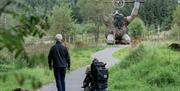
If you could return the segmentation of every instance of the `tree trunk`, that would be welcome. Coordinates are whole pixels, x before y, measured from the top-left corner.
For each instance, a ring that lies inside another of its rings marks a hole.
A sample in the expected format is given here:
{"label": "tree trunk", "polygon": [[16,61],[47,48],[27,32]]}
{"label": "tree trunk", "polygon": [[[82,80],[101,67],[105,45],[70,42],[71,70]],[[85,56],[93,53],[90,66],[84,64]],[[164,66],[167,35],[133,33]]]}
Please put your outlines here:
{"label": "tree trunk", "polygon": [[99,41],[99,25],[94,33],[95,33],[94,36],[95,34],[95,39],[96,47]]}
{"label": "tree trunk", "polygon": [[64,38],[66,42],[69,42],[69,35],[67,34],[66,33]]}

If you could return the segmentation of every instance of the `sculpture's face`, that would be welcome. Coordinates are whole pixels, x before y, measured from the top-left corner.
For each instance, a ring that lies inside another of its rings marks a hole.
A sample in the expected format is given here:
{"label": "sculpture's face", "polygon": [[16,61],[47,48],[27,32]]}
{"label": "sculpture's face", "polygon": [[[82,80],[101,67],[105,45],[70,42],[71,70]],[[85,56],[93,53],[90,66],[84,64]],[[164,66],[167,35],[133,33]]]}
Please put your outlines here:
{"label": "sculpture's face", "polygon": [[122,26],[124,23],[125,19],[123,15],[118,13],[119,14],[114,15],[114,21],[118,22],[119,23],[117,24]]}

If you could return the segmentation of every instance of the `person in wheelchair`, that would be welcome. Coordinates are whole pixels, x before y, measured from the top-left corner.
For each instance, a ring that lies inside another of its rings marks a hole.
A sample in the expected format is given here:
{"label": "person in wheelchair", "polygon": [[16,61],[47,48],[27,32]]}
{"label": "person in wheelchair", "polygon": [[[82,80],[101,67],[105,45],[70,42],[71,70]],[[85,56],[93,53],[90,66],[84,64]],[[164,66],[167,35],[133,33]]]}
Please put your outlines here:
{"label": "person in wheelchair", "polygon": [[102,62],[99,62],[98,59],[94,59],[91,65],[87,67],[86,72],[86,76],[83,82],[83,87],[81,88],[84,88],[84,91],[108,91],[108,83],[107,85],[108,79],[108,69],[104,66],[106,66],[106,64]]}

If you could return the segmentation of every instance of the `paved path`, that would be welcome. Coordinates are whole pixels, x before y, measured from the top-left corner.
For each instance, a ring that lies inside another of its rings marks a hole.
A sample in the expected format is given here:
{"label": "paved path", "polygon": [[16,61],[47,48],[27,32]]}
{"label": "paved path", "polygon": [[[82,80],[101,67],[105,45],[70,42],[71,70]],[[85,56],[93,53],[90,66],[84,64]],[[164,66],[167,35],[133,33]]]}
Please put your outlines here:
{"label": "paved path", "polygon": [[[85,76],[85,69],[86,67],[82,68],[81,68],[74,71],[68,74],[67,73],[66,80],[66,84],[69,84],[67,85],[69,86],[66,85],[66,91],[79,91],[83,90],[81,88],[83,80]],[[109,67],[118,62],[118,60],[114,58],[113,58],[112,54],[122,48],[127,47],[125,46],[115,46],[117,47],[107,48],[103,50],[93,54],[92,56],[92,60],[94,58],[100,59],[99,60],[104,62],[107,63],[107,67]],[[39,89],[38,91],[58,91],[56,90],[56,86],[55,82],[52,82],[48,84]]]}

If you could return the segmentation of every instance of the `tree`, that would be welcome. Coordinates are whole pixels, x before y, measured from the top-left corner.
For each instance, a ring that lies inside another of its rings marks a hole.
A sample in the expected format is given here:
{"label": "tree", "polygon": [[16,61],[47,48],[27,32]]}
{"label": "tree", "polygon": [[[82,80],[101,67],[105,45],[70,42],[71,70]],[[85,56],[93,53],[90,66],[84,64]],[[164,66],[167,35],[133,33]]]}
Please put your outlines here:
{"label": "tree", "polygon": [[171,34],[173,38],[177,38],[177,40],[180,40],[180,6],[177,6],[177,7],[173,14],[173,22],[171,30]]}
{"label": "tree", "polygon": [[27,3],[25,3],[19,2],[22,0],[1,0],[0,3],[1,4],[0,11],[0,16],[4,15],[2,14],[7,14],[13,17],[10,17],[17,21],[15,25],[11,26],[3,27],[5,26],[0,26],[0,50],[4,48],[7,48],[10,52],[15,53],[15,57],[19,56],[21,53],[21,56],[27,58],[27,54],[25,50],[24,43],[24,38],[28,36],[29,35],[34,36],[39,35],[37,36],[41,37],[45,34],[45,30],[49,29],[48,28],[48,24],[46,20],[46,14],[42,15],[36,13],[38,12],[32,11],[31,12],[29,7],[27,7]]}
{"label": "tree", "polygon": [[[142,3],[140,7],[139,16],[145,23],[145,25],[149,27],[152,26],[156,26],[156,28],[159,24],[160,25],[164,27],[164,30],[166,30],[170,29],[171,24],[173,19],[172,16],[173,12],[177,5],[177,0],[144,0],[145,2],[146,3]],[[133,7],[133,4],[126,4],[124,8],[119,9],[120,11],[121,12],[126,16],[130,15]]]}
{"label": "tree", "polygon": [[177,7],[173,14],[173,24],[175,24],[176,23],[179,27],[180,25],[180,6],[177,6]]}
{"label": "tree", "polygon": [[83,18],[80,13],[80,8],[76,6],[74,6],[72,7],[72,11],[71,15],[74,21],[75,19],[76,23],[82,23],[83,22]]}
{"label": "tree", "polygon": [[132,37],[136,39],[141,37],[145,32],[146,30],[144,22],[139,18],[135,18],[129,25],[128,27],[129,29],[129,33]]}
{"label": "tree", "polygon": [[78,0],[77,5],[80,9],[79,11],[81,16],[83,17],[83,21],[86,23],[90,21],[91,22],[95,23],[96,28],[93,30],[92,30],[94,34],[96,44],[97,42],[98,44],[100,30],[100,26],[103,24],[103,20],[104,16],[108,16],[111,15],[112,11],[112,2],[108,0]]}
{"label": "tree", "polygon": [[70,8],[69,9],[67,5],[61,5],[59,8],[58,6],[53,9],[52,14],[49,19],[50,19],[50,24],[51,28],[50,26],[50,32],[53,34],[55,34],[60,33],[64,35],[62,36],[66,36],[65,37],[68,42],[69,36],[72,36],[74,28],[74,22],[71,17],[71,12],[72,12]]}
{"label": "tree", "polygon": [[34,11],[35,9],[36,13],[38,13],[42,15],[48,13],[48,14],[52,13],[52,10],[54,6],[60,6],[60,5],[62,1],[63,0],[18,0],[20,1],[24,1],[22,2],[27,3],[27,6],[31,8],[31,11]]}
{"label": "tree", "polygon": [[140,9],[140,16],[147,26],[155,25],[156,26],[160,25],[164,27],[165,30],[168,30],[170,27],[172,21],[172,17],[173,11],[175,8],[177,4],[176,0],[145,0],[145,3],[143,3],[141,8]]}

